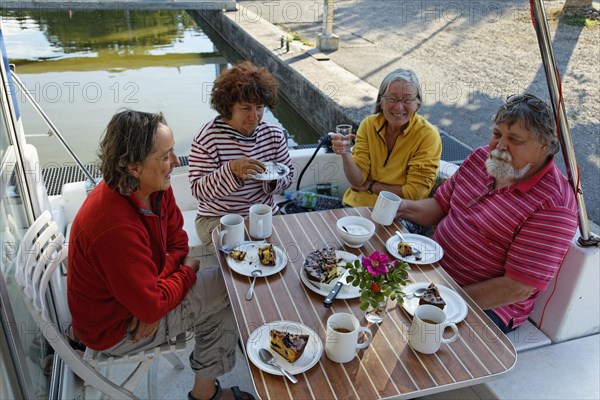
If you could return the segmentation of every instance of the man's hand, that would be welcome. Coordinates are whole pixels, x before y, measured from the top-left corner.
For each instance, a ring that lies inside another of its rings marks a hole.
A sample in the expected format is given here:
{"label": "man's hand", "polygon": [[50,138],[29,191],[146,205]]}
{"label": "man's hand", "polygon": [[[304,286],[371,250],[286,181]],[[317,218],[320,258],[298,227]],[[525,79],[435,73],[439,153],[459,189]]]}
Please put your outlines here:
{"label": "man's hand", "polygon": [[229,165],[234,175],[238,178],[242,180],[247,180],[253,175],[260,173],[266,172],[266,166],[261,162],[257,160],[252,158],[245,157],[230,161]]}
{"label": "man's hand", "polygon": [[139,320],[134,316],[130,323],[129,328],[130,331],[135,330],[135,336],[131,339],[133,343],[137,343],[141,339],[154,336],[157,331],[159,326],[160,320],[154,322],[149,324],[143,322]]}

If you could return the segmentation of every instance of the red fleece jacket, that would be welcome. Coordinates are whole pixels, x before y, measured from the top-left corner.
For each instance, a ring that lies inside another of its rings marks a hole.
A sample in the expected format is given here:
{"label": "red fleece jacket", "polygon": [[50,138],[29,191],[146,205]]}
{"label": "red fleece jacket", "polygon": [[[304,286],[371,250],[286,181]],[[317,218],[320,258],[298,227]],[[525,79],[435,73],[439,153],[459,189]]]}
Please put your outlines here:
{"label": "red fleece jacket", "polygon": [[69,242],[69,254],[67,286],[68,300],[74,330],[83,343],[96,350],[104,350],[121,341],[133,316],[146,323],[152,323],[163,317],[181,302],[197,279],[193,268],[180,265],[188,252],[187,235],[183,229],[183,217],[177,205],[171,188],[163,192],[157,192],[150,196],[158,215],[146,209],[136,196],[125,196],[101,182],[85,200],[72,225]]}

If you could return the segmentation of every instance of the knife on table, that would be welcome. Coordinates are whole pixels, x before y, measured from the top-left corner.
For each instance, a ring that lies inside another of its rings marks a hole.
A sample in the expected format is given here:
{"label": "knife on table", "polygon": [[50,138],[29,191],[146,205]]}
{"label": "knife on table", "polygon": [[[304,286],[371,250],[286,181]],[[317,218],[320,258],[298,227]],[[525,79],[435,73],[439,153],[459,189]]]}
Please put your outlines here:
{"label": "knife on table", "polygon": [[338,281],[333,287],[323,302],[324,306],[328,308],[332,306],[332,302],[337,296],[339,292],[343,285],[347,285],[347,278],[349,274],[350,270],[351,269],[346,269]]}

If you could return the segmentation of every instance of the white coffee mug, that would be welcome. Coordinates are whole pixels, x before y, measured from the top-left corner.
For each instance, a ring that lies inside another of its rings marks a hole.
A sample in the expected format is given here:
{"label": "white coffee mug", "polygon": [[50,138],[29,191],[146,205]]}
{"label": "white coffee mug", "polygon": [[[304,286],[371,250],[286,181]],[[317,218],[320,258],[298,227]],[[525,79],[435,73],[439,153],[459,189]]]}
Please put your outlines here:
{"label": "white coffee mug", "polygon": [[220,224],[221,230],[219,234],[219,244],[220,248],[230,250],[240,245],[244,240],[244,219],[242,216],[235,214],[228,214],[220,218]]}
{"label": "white coffee mug", "polygon": [[272,233],[272,210],[271,206],[264,204],[258,204],[250,207],[249,212],[249,234],[254,238],[262,239],[270,237]]}
{"label": "white coffee mug", "polygon": [[[360,326],[357,318],[351,314],[345,313],[335,313],[328,318],[327,325],[325,349],[327,357],[335,362],[344,363],[352,361],[356,354],[357,349],[365,349],[371,342],[373,337],[371,332],[368,328]],[[359,333],[365,332],[366,337],[363,342],[358,343]]]}
{"label": "white coffee mug", "polygon": [[[435,306],[426,304],[418,306],[415,310],[413,318],[412,325],[408,334],[410,346],[417,351],[426,354],[431,354],[438,351],[442,343],[445,344],[455,341],[458,337],[458,328],[454,323],[446,322],[446,315],[443,310]],[[444,337],[444,330],[449,327],[453,331],[453,335],[449,338]]]}
{"label": "white coffee mug", "polygon": [[385,226],[391,225],[395,217],[398,209],[402,200],[400,197],[393,193],[388,191],[381,191],[379,194],[372,213],[372,219],[373,221]]}

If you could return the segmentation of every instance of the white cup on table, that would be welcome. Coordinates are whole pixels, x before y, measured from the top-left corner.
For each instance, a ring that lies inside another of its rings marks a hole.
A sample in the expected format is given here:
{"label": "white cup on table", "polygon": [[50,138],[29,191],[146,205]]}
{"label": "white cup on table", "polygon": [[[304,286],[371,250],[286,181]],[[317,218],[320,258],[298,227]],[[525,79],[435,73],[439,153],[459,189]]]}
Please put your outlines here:
{"label": "white cup on table", "polygon": [[219,234],[219,239],[218,243],[221,249],[231,250],[241,244],[244,240],[244,219],[242,216],[235,214],[228,214],[220,218],[220,224],[221,230]]}
{"label": "white cup on table", "polygon": [[[327,319],[327,325],[325,349],[327,357],[333,361],[339,363],[344,363],[352,361],[356,355],[357,349],[365,349],[371,342],[373,337],[371,331],[365,327],[361,327],[357,318],[351,314],[345,313],[335,313]],[[362,342],[358,343],[359,335],[362,331],[366,335],[365,339]]]}
{"label": "white cup on table", "polygon": [[249,212],[249,233],[253,238],[264,239],[270,237],[272,234],[272,207],[266,204],[257,204],[250,207]]}
{"label": "white cup on table", "polygon": [[402,200],[400,197],[393,193],[388,191],[381,191],[379,194],[372,212],[372,220],[382,225],[387,226],[391,225],[394,219]]}
{"label": "white cup on table", "polygon": [[[446,322],[446,315],[443,310],[435,306],[426,304],[418,306],[414,312],[412,324],[409,334],[409,345],[416,351],[426,354],[431,354],[437,352],[442,344],[446,344],[455,341],[458,337],[458,328],[454,323]],[[444,337],[444,331],[449,327],[453,332],[452,336],[448,337]]]}

